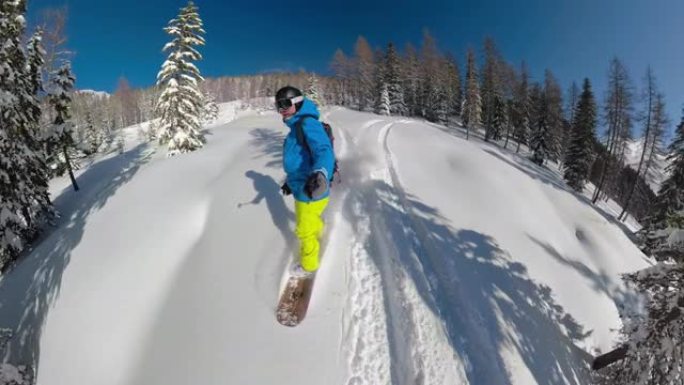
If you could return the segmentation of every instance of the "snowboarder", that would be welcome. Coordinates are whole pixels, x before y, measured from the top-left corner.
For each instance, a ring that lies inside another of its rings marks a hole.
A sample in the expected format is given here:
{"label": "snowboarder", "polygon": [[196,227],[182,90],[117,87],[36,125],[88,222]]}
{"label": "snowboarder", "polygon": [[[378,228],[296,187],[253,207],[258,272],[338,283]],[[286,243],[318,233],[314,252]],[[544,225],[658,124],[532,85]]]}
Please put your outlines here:
{"label": "snowboarder", "polygon": [[305,272],[314,273],[319,266],[320,237],[323,231],[323,223],[321,216],[329,201],[329,189],[334,167],[334,154],[331,141],[319,119],[320,114],[314,102],[304,97],[299,89],[287,85],[276,92],[275,99],[276,110],[281,114],[283,121],[290,129],[283,146],[283,168],[288,177],[280,189],[284,195],[293,195],[295,200],[296,235],[300,242],[300,266]]}

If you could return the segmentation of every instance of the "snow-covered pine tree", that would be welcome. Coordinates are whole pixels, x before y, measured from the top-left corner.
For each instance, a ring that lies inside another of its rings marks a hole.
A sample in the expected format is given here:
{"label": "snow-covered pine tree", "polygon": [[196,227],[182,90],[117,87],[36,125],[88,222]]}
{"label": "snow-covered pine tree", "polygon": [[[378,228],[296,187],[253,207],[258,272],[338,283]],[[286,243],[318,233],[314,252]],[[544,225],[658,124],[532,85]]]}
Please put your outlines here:
{"label": "snow-covered pine tree", "polygon": [[646,298],[646,315],[634,314],[625,321],[621,331],[626,341],[623,346],[615,351],[621,351],[598,376],[600,384],[642,384],[646,385],[681,384],[684,377],[684,346],[681,342],[684,338],[684,162],[684,113],[675,133],[675,138],[669,148],[670,152],[668,169],[669,177],[662,185],[646,225],[638,234],[642,243],[643,251],[661,261],[659,264],[626,276],[627,280],[633,282]]}
{"label": "snow-covered pine tree", "polygon": [[391,113],[391,103],[387,84],[383,84],[381,87],[379,101],[376,111],[377,114],[389,116]]}
{"label": "snow-covered pine tree", "polygon": [[496,140],[500,139],[501,134],[505,131],[508,123],[508,119],[506,107],[506,103],[501,96],[495,96],[494,100],[494,104],[493,119],[491,123],[492,127],[492,139]]}
{"label": "snow-covered pine tree", "polygon": [[640,233],[644,243],[644,251],[661,260],[673,259],[680,263],[684,263],[684,110],[683,116],[675,132],[675,138],[669,147],[668,166],[666,170],[669,176],[663,183],[653,205],[651,214],[647,220],[647,224]]}
{"label": "snow-covered pine tree", "polygon": [[460,70],[456,58],[450,55],[447,58],[447,83],[448,115],[461,116],[461,112],[463,100],[463,93],[461,85],[461,81]]}
{"label": "snow-covered pine tree", "polygon": [[192,151],[202,147],[204,143],[204,137],[201,131],[201,122],[200,117],[203,106],[199,83],[203,80],[199,70],[193,62],[203,59],[195,47],[205,45],[203,23],[199,16],[197,6],[190,0],[187,5],[181,9],[178,17],[169,21],[168,26],[164,29],[173,39],[162,48],[169,55],[157,77],[157,85],[163,90],[157,104],[157,112],[160,119],[159,124],[160,133],[159,138],[160,143],[168,145],[169,155]]}
{"label": "snow-covered pine tree", "polygon": [[85,111],[85,121],[83,126],[84,134],[84,139],[81,147],[83,151],[86,155],[91,155],[97,153],[103,141],[101,136],[101,132],[94,123],[91,111]]}
{"label": "snow-covered pine tree", "polygon": [[61,157],[53,161],[64,165],[69,174],[74,190],[78,191],[79,187],[73,173],[73,169],[70,155],[75,148],[74,131],[70,113],[71,95],[74,86],[75,78],[71,71],[70,64],[68,61],[51,77],[52,85],[49,96],[50,102],[56,113],[49,139],[48,140],[48,153]]}
{"label": "snow-covered pine tree", "polygon": [[408,43],[405,50],[404,67],[403,74],[404,72],[404,81],[403,86],[408,115],[415,116],[419,114],[419,99],[418,95],[420,76],[419,62],[415,47],[409,43]]}
{"label": "snow-covered pine tree", "polygon": [[522,61],[521,68],[520,77],[515,89],[514,94],[512,121],[513,127],[513,136],[517,143],[516,154],[520,149],[520,145],[527,142],[530,129],[530,107],[529,84],[529,75],[526,64]]}
{"label": "snow-covered pine tree", "polygon": [[564,130],[562,90],[554,76],[549,69],[545,71],[544,92],[546,103],[548,116],[547,120],[549,128],[547,134],[548,158],[553,161],[559,161],[563,153],[562,140]]}
{"label": "snow-covered pine tree", "polygon": [[578,101],[575,105],[575,111],[570,115],[573,117],[571,133],[568,150],[565,154],[564,167],[564,178],[570,187],[581,192],[588,177],[594,154],[593,146],[596,140],[595,133],[597,121],[597,107],[589,79],[585,78],[583,83],[582,90]]}
{"label": "snow-covered pine tree", "polygon": [[621,332],[626,340],[623,346],[613,352],[623,351],[617,354],[610,365],[598,373],[596,383],[604,385],[623,384],[654,385],[678,385],[683,383],[684,373],[684,346],[681,342],[684,337],[684,286],[684,264],[680,262],[675,264],[660,263],[656,265],[626,276],[626,280],[632,282],[645,298],[646,315],[634,314],[624,320]]}
{"label": "snow-covered pine tree", "polygon": [[549,137],[548,108],[547,101],[542,88],[537,82],[530,88],[531,122],[531,130],[529,140],[529,146],[531,154],[531,159],[541,166],[548,157],[549,151]]}
{"label": "snow-covered pine tree", "polygon": [[379,47],[374,54],[374,62],[378,64],[374,67],[373,80],[374,98],[373,111],[377,114],[385,114],[383,103],[384,92],[388,92],[387,88],[385,71],[384,58],[385,55]]}
{"label": "snow-covered pine tree", "polygon": [[305,95],[311,100],[318,106],[321,107],[322,105],[322,98],[320,92],[320,88],[318,80],[315,73],[311,73],[308,80],[308,86],[306,90]]}
{"label": "snow-covered pine tree", "polygon": [[481,123],[481,106],[482,106],[479,89],[477,70],[475,60],[475,55],[473,49],[468,49],[466,63],[467,61],[467,66],[464,104],[462,110],[463,122],[466,128],[467,139],[469,136],[470,128],[476,129]]}
{"label": "snow-covered pine tree", "polygon": [[499,68],[500,56],[493,40],[491,37],[486,37],[484,44],[484,66],[482,72],[481,92],[482,98],[482,122],[485,128],[485,140],[496,139],[500,136],[500,132],[495,128],[496,113],[498,109],[497,105],[502,102],[501,82],[499,78]]}
{"label": "snow-covered pine tree", "polygon": [[402,81],[401,64],[397,52],[392,43],[389,42],[385,58],[385,71],[384,76],[390,103],[390,111],[391,115],[407,115],[407,110],[404,98],[404,92],[402,86]]}
{"label": "snow-covered pine tree", "polygon": [[202,124],[208,124],[216,120],[218,117],[219,110],[217,105],[215,102],[215,98],[213,94],[206,91],[202,95],[203,97],[201,115],[200,119]]}
{"label": "snow-covered pine tree", "polygon": [[25,118],[25,128],[23,132],[24,140],[29,151],[24,158],[28,176],[31,182],[30,195],[25,213],[31,228],[30,232],[34,233],[38,231],[39,222],[43,221],[54,214],[48,193],[49,171],[47,165],[45,151],[45,144],[42,136],[40,124],[42,116],[40,94],[43,93],[42,76],[45,52],[42,45],[42,30],[38,29],[29,40],[26,49],[26,63],[24,67],[25,75],[21,79],[24,86],[20,98],[19,106]]}
{"label": "snow-covered pine tree", "polygon": [[21,76],[21,68],[16,62],[21,33],[23,29],[23,9],[19,7],[18,2],[2,1],[0,5],[0,39],[3,43],[0,47],[0,195],[0,266],[3,266],[17,255],[23,247],[28,223],[20,216],[25,206],[24,196],[25,192],[19,189],[17,183],[23,179],[21,164],[22,156],[29,150],[20,139],[20,131],[24,122],[19,112],[19,99],[17,95],[20,91],[20,86],[17,81]]}
{"label": "snow-covered pine tree", "polygon": [[21,37],[25,29],[25,0],[0,2],[0,83],[0,267],[13,258],[21,251],[25,243],[38,233],[39,220],[52,211],[47,191],[47,173],[38,130],[40,117],[40,109],[38,105],[37,93],[40,88],[40,81],[34,76],[42,60],[39,35],[35,35],[29,42],[30,57],[28,57],[21,44]]}
{"label": "snow-covered pine tree", "polygon": [[441,67],[440,75],[439,79],[445,79],[440,81],[438,85],[435,87],[435,91],[433,95],[434,115],[434,121],[438,123],[446,125],[448,123],[449,109],[449,99],[445,69]]}
{"label": "snow-covered pine tree", "polygon": [[607,183],[610,184],[611,178],[617,174],[617,170],[621,164],[626,138],[630,137],[632,106],[632,85],[627,70],[619,59],[615,58],[610,62],[608,88],[604,105],[604,117],[607,127],[606,153],[602,161],[601,175],[592,198],[592,203],[596,203],[602,195]]}
{"label": "snow-covered pine tree", "polygon": [[567,102],[563,109],[561,134],[560,141],[560,145],[561,153],[559,161],[559,169],[563,170],[564,166],[564,162],[566,158],[566,154],[569,149],[573,134],[572,125],[574,118],[575,109],[579,96],[579,90],[575,81],[573,81],[567,91]]}

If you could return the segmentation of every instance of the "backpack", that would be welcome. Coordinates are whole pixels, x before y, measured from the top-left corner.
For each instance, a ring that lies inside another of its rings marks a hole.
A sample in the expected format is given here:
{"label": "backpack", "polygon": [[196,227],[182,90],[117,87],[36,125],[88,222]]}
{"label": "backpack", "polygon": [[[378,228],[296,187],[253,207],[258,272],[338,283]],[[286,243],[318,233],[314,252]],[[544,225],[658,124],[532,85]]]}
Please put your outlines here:
{"label": "backpack", "polygon": [[[330,140],[333,151],[334,161],[333,173],[330,177],[331,186],[333,181],[339,181],[339,168],[337,159],[334,148],[334,136],[330,124],[321,121],[321,123],[327,135]],[[309,146],[306,140],[302,127],[304,119],[310,117],[315,118],[312,116],[304,116],[297,122],[296,127],[296,134],[297,140],[305,149],[310,155],[312,159],[313,155]]]}

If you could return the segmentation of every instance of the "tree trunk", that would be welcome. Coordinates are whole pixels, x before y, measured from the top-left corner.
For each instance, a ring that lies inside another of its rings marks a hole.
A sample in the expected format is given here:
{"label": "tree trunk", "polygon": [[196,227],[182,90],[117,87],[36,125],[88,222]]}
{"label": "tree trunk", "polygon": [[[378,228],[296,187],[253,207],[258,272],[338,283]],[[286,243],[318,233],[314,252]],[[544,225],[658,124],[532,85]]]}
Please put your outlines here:
{"label": "tree trunk", "polygon": [[605,161],[603,165],[602,172],[599,184],[596,188],[592,200],[592,204],[596,203],[601,195],[601,191],[605,182],[606,172],[610,170],[609,166],[611,157],[614,153],[617,147],[616,141],[617,142],[619,134],[619,119],[621,119],[620,108],[621,95],[618,88],[613,108],[612,115],[613,115],[612,124],[609,141],[609,145],[607,149],[607,153]]}
{"label": "tree trunk", "polygon": [[508,148],[507,147],[508,142],[509,142],[511,130],[509,129],[511,128],[510,125],[507,125],[506,138],[504,146],[504,149]]}
{"label": "tree trunk", "polygon": [[592,363],[592,370],[599,370],[613,363],[625,358],[628,351],[628,345],[623,345],[611,351],[600,356],[596,357]]}
{"label": "tree trunk", "polygon": [[79,191],[79,187],[75,178],[70,161],[67,150],[67,146],[65,144],[63,147],[63,155],[64,155],[72,185],[75,191]]}

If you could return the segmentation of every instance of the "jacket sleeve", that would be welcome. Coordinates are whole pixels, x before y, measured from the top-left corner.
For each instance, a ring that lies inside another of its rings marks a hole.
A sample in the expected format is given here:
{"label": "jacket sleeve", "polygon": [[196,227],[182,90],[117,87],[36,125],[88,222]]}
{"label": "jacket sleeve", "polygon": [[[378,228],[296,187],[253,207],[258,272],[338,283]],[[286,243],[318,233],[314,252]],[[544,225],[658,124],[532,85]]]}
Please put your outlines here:
{"label": "jacket sleeve", "polygon": [[302,129],[305,136],[313,157],[313,171],[322,171],[328,180],[332,176],[334,164],[334,154],[331,142],[320,121],[311,118],[309,119],[304,119]]}

